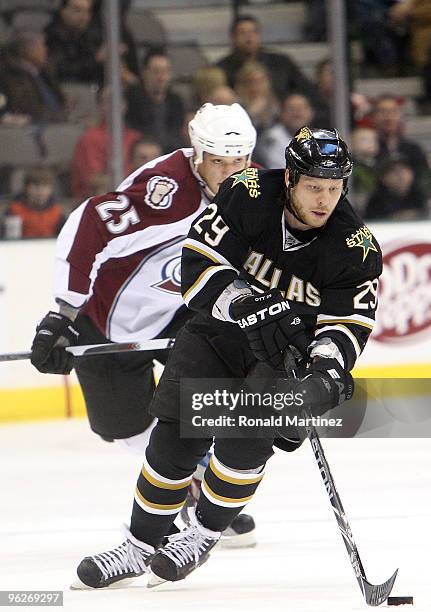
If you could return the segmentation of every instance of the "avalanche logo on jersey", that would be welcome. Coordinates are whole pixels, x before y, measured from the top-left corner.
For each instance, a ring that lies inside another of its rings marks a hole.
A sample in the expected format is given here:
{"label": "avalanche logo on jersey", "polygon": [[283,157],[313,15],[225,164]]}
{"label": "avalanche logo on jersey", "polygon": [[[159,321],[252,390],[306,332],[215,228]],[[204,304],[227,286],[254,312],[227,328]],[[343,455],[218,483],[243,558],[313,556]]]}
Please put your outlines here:
{"label": "avalanche logo on jersey", "polygon": [[162,280],[161,280],[151,286],[153,287],[170,294],[181,294],[181,256],[176,256],[165,263],[161,271]]}
{"label": "avalanche logo on jersey", "polygon": [[176,181],[169,177],[155,176],[149,180],[146,187],[147,191],[144,200],[146,204],[154,209],[165,209],[171,207],[173,196],[178,189],[178,185]]}

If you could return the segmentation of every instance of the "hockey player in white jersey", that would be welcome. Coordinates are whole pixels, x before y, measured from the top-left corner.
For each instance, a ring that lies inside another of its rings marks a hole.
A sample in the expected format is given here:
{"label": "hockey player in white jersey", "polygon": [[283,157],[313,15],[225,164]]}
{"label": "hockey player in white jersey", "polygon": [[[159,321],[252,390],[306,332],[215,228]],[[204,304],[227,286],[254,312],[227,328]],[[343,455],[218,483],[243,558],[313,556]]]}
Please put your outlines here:
{"label": "hockey player in white jersey", "polygon": [[[190,316],[181,296],[180,262],[182,246],[193,220],[205,209],[224,180],[235,172],[249,166],[256,139],[256,132],[247,114],[239,104],[229,106],[204,104],[188,125],[192,148],[183,148],[149,162],[128,176],[115,191],[87,199],[69,217],[57,240],[54,296],[59,310],[49,312],[38,325],[32,347],[31,362],[41,372],[66,374],[75,368],[85,399],[90,427],[106,441],[116,441],[143,455],[155,421],[147,410],[154,392],[153,360],[165,361],[167,354],[163,351],[107,355],[75,359],[63,349],[65,345],[136,341],[174,336]],[[234,542],[251,544],[254,526],[252,518],[242,515],[228,531]]]}

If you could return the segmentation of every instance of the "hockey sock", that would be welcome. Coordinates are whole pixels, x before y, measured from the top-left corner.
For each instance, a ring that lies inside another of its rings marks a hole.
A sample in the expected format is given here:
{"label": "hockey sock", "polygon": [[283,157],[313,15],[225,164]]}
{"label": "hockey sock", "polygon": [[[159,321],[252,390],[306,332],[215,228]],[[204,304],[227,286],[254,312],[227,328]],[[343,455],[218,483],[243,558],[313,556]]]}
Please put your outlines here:
{"label": "hockey sock", "polygon": [[256,489],[264,475],[263,466],[250,470],[242,470],[232,469],[222,464],[213,454],[206,470],[201,486],[201,493],[196,510],[196,515],[201,523],[207,528],[214,531],[224,531],[241,511],[245,504],[251,500]]}
{"label": "hockey sock", "polygon": [[145,456],[143,466],[137,484],[134,500],[131,521],[130,531],[136,538],[155,547],[159,546],[163,538],[168,532],[174,520],[184,503],[187,495],[187,489],[191,482],[191,476],[177,480],[168,478],[159,473],[151,467]]}

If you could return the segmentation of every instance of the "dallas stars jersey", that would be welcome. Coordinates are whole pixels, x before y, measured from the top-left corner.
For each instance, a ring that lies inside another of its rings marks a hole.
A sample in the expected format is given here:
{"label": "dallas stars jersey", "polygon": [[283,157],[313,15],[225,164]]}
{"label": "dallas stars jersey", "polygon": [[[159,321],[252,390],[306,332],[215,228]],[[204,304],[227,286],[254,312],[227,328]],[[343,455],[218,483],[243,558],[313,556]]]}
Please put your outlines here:
{"label": "dallas stars jersey", "polygon": [[192,167],[193,149],[181,149],[144,165],[124,180],[115,192],[90,198],[78,207],[69,217],[58,238],[56,254],[55,296],[75,307],[81,307],[81,313],[89,315],[101,332],[110,339],[116,341],[128,341],[154,337],[170,322],[176,312],[183,304],[180,289],[180,270],[181,248],[192,222],[208,206],[208,200],[203,191],[203,183]]}
{"label": "dallas stars jersey", "polygon": [[309,330],[316,337],[330,337],[342,352],[346,368],[351,369],[363,349],[373,327],[377,300],[378,278],[382,270],[381,250],[370,231],[345,199],[340,202],[324,227],[305,231],[292,230],[288,226],[284,215],[285,195],[284,170],[258,170],[251,168],[232,176],[223,183],[215,199],[193,225],[183,248],[182,267],[182,291],[185,302],[191,309],[212,315],[213,305],[224,289],[239,275],[260,293],[276,287],[292,302]]}

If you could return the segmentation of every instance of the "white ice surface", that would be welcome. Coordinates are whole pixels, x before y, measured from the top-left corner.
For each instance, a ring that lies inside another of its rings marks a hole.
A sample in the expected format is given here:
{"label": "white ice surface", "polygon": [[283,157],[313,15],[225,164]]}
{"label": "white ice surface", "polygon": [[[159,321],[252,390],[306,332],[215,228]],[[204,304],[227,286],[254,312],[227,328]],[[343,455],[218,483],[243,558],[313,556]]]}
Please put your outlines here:
{"label": "white ice surface", "polygon": [[[136,611],[167,612],[198,611],[347,612],[366,609],[339,533],[308,442],[294,454],[277,453],[268,464],[267,474],[249,508],[258,525],[258,547],[247,550],[216,550],[208,562],[185,581],[148,591],[142,577],[128,588],[102,591],[69,591],[69,585],[74,579],[76,566],[84,556],[118,545],[121,540],[120,523],[129,519],[133,491],[141,461],[112,444],[105,443],[89,432],[87,422],[77,420],[4,426],[0,428],[0,590],[64,590],[64,609],[68,611]],[[431,547],[431,447],[428,439],[399,440],[350,439],[322,441],[369,579],[373,583],[385,581],[396,568],[401,568],[392,595],[414,595],[416,605],[388,609],[419,612],[431,609],[430,553]]]}

